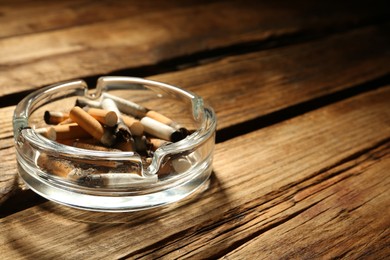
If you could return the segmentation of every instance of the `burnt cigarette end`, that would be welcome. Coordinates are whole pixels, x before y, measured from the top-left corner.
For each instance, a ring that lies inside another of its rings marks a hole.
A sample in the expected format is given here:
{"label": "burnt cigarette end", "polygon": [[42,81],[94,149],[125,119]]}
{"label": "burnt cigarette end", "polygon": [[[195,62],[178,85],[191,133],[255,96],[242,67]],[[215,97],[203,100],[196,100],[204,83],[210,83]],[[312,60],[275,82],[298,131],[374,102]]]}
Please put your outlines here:
{"label": "burnt cigarette end", "polygon": [[173,142],[177,142],[185,138],[185,136],[182,132],[178,130],[178,131],[173,132],[171,135],[171,141]]}
{"label": "burnt cigarette end", "polygon": [[44,114],[44,120],[46,124],[50,124],[50,117],[51,119],[50,112],[49,111],[45,111]]}
{"label": "burnt cigarette end", "polygon": [[120,141],[125,142],[131,139],[132,137],[132,136],[128,127],[121,122],[120,121],[117,125],[117,127],[115,129],[115,135],[119,142]]}
{"label": "burnt cigarette end", "polygon": [[96,177],[92,175],[88,175],[84,176],[81,176],[81,177],[77,179],[77,183],[81,185],[92,187],[95,186],[101,186],[102,184],[101,178],[98,178],[101,176],[97,175],[97,177]]}
{"label": "burnt cigarette end", "polygon": [[139,137],[141,136],[135,136],[134,138],[134,142],[135,150],[140,154],[144,156],[146,156],[148,153],[149,147],[151,146],[150,143],[145,136]]}
{"label": "burnt cigarette end", "polygon": [[53,112],[49,111],[45,111],[44,114],[44,120],[46,124],[54,124],[54,125],[59,123],[69,118],[69,115],[66,113],[55,111]]}
{"label": "burnt cigarette end", "polygon": [[190,136],[190,131],[187,129],[183,127],[179,128],[178,131],[182,133],[183,137],[184,138],[188,136],[189,134]]}

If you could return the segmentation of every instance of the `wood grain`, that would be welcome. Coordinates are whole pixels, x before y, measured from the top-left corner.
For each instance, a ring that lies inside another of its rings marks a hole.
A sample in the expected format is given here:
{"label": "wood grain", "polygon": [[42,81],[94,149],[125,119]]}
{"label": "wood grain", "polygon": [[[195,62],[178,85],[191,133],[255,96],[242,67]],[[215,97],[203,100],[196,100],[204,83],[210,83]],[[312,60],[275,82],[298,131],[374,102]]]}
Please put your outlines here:
{"label": "wood grain", "polygon": [[0,125],[0,158],[3,160],[0,164],[0,205],[11,195],[15,193],[20,191],[19,183],[17,175],[16,163],[15,148],[14,150],[12,123],[12,118],[14,107],[8,107],[4,108],[1,108]]}
{"label": "wood grain", "polygon": [[155,12],[161,12],[167,9],[186,7],[187,8],[204,3],[204,1],[183,0],[179,2],[175,1],[102,1],[97,2],[86,0],[77,0],[55,1],[45,0],[33,2],[22,0],[20,1],[2,1],[0,5],[1,14],[0,19],[0,38],[7,38],[29,34],[34,34],[51,31],[61,30],[66,28],[89,25],[95,23],[104,23],[105,21],[122,19],[128,17],[138,16]]}
{"label": "wood grain", "polygon": [[[336,175],[321,183],[313,184],[309,187],[298,192],[289,200],[295,203],[291,208],[300,213],[295,216],[291,217],[282,222],[276,227],[264,232],[258,232],[258,236],[226,255],[223,259],[256,258],[266,259],[317,258],[346,258],[350,259],[367,258],[384,259],[388,257],[390,253],[388,246],[390,242],[390,221],[388,215],[390,204],[390,182],[388,176],[388,169],[390,169],[390,142],[338,167],[333,171]],[[255,229],[253,222],[247,224],[248,228]]]}
{"label": "wood grain", "polygon": [[390,74],[390,69],[388,65],[390,58],[390,52],[383,50],[389,50],[390,40],[386,33],[387,29],[368,27],[323,39],[281,48],[259,51],[248,54],[229,57],[182,71],[157,75],[149,78],[181,86],[190,90],[202,97],[215,109],[219,120],[218,127],[221,129],[266,115],[307,101],[366,83],[373,80]]}
{"label": "wood grain", "polygon": [[[215,155],[214,174],[208,190],[194,198],[165,208],[136,213],[120,214],[93,213],[71,209],[48,202],[11,215],[1,220],[0,233],[0,250],[5,258],[26,257],[69,258],[85,258],[92,255],[98,258],[142,257],[149,258],[164,256],[169,259],[179,257],[189,257],[200,258],[221,256],[234,249],[239,250],[246,245],[254,249],[258,239],[272,238],[272,246],[281,252],[289,238],[302,231],[298,236],[302,241],[289,243],[288,255],[297,256],[304,243],[314,248],[322,237],[314,237],[321,232],[332,232],[337,229],[337,234],[349,233],[351,222],[356,226],[352,230],[362,230],[357,240],[338,238],[338,250],[333,250],[331,246],[317,249],[320,255],[332,257],[347,255],[350,248],[357,248],[360,255],[372,252],[374,258],[384,255],[387,241],[383,239],[388,233],[389,219],[382,216],[378,223],[369,222],[389,206],[388,193],[389,183],[383,171],[389,165],[390,111],[388,101],[390,97],[390,87],[385,87],[314,111],[276,125],[235,138],[217,145]],[[363,246],[372,243],[371,237],[362,235],[366,233],[374,234],[380,227],[385,231],[377,236],[375,251]],[[324,223],[324,229],[318,226],[314,233],[308,232],[314,229],[317,222]],[[379,206],[378,210],[372,210],[374,206]],[[236,257],[242,256],[238,250]],[[291,228],[286,227],[292,221]]]}
{"label": "wood grain", "polygon": [[[112,71],[156,64],[162,61],[210,50],[248,43],[261,42],[283,36],[337,30],[355,26],[362,23],[377,22],[388,13],[387,8],[381,8],[385,2],[372,3],[368,6],[348,5],[337,2],[332,4],[326,3],[321,4],[303,1],[295,5],[271,2],[259,3],[255,1],[230,1],[215,2],[193,6],[190,1],[182,6],[169,6],[160,10],[158,4],[155,11],[147,6],[144,14],[142,7],[136,8],[134,12],[143,14],[117,19],[113,19],[117,13],[120,18],[128,8],[133,8],[131,3],[108,8],[113,12],[109,14],[104,11],[104,6],[86,8],[83,13],[77,5],[70,7],[64,3],[58,16],[52,17],[57,4],[47,5],[47,11],[36,10],[19,24],[14,25],[6,34],[11,34],[20,25],[22,34],[0,39],[0,87],[0,96],[7,95],[33,89],[48,84],[69,79],[108,73]],[[77,24],[81,17],[89,17],[98,8],[95,22],[83,24]],[[29,25],[37,12],[45,17]],[[30,26],[36,28],[37,34],[32,30],[22,29]],[[0,23],[0,32],[5,26],[9,23]],[[44,25],[49,23],[55,24],[53,28]]]}
{"label": "wood grain", "polygon": [[[177,72],[162,74],[150,78],[181,86],[196,93],[204,98],[216,111],[218,118],[218,129],[222,129],[275,112],[306,101],[358,85],[388,74],[390,70],[387,65],[390,58],[390,54],[382,51],[390,46],[390,41],[384,32],[380,29],[369,27],[328,38],[297,45],[229,57]],[[13,190],[14,180],[16,172],[11,123],[13,107],[0,109],[0,154],[3,160],[1,173],[7,173],[7,182],[2,182],[3,191]]]}

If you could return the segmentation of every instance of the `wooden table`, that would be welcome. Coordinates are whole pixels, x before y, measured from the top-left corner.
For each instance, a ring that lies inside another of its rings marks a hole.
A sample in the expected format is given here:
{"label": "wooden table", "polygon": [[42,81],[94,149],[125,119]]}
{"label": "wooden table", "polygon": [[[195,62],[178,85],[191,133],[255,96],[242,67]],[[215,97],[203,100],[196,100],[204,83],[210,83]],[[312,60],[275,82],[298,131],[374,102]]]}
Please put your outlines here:
{"label": "wooden table", "polygon": [[[49,259],[186,258],[265,259],[314,258],[381,259],[390,257],[390,27],[387,1],[289,1],[154,1],[53,1],[5,0],[0,5],[0,183],[1,198],[0,253],[2,259]],[[215,110],[219,119],[213,170],[210,185],[204,192],[178,203],[161,208],[134,213],[98,213],[73,209],[45,200],[24,187],[23,183],[18,179],[11,121],[15,105],[27,94],[38,88],[60,81],[82,78],[92,85],[100,75],[123,75],[144,77],[177,85],[201,95]]]}

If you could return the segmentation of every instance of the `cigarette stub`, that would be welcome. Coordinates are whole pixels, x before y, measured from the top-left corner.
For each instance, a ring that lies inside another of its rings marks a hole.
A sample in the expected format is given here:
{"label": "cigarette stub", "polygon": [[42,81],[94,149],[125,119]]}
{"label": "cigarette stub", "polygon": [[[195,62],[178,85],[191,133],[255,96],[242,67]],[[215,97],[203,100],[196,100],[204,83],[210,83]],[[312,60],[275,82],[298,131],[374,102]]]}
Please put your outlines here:
{"label": "cigarette stub", "polygon": [[43,170],[48,172],[49,173],[60,177],[67,178],[68,174],[74,170],[74,168],[72,164],[64,160],[61,160],[56,158],[52,156],[48,156],[47,154],[40,154],[40,155],[37,160],[37,163],[39,167]]}
{"label": "cigarette stub", "polygon": [[108,110],[113,111],[117,114],[118,120],[115,131],[115,135],[117,136],[119,140],[122,140],[126,142],[131,141],[132,134],[129,128],[123,121],[121,115],[121,113],[118,108],[116,104],[113,100],[106,98],[105,97],[102,101],[102,108]]}
{"label": "cigarette stub", "polygon": [[146,116],[156,120],[173,128],[181,132],[183,136],[183,138],[189,135],[189,131],[185,128],[180,125],[176,122],[169,118],[164,115],[152,110],[151,110],[146,113]]}
{"label": "cigarette stub", "polygon": [[154,119],[162,123],[167,125],[172,126],[173,120],[155,111],[151,110],[146,113],[146,116]]}
{"label": "cigarette stub", "polygon": [[54,130],[50,127],[43,127],[45,128],[40,128],[34,129],[35,132],[51,140],[56,140],[56,134]]}
{"label": "cigarette stub", "polygon": [[175,129],[156,120],[148,117],[143,117],[140,122],[141,122],[144,127],[144,131],[149,134],[161,139],[163,139],[169,141],[176,142],[184,138],[181,132]]}
{"label": "cigarette stub", "polygon": [[44,120],[46,123],[47,124],[54,124],[54,125],[59,123],[69,118],[69,114],[67,113],[59,112],[55,111],[53,112],[49,111],[45,111],[44,116]]}
{"label": "cigarette stub", "polygon": [[80,98],[77,98],[75,106],[83,107],[87,106],[95,108],[101,108],[101,103],[98,101],[91,100],[84,98],[78,97]]}
{"label": "cigarette stub", "polygon": [[70,124],[75,122],[70,118],[68,118],[64,120],[59,123],[61,125],[66,124]]}
{"label": "cigarette stub", "polygon": [[85,176],[81,177],[78,181],[80,183],[87,186],[101,186],[105,187],[110,186],[127,186],[145,184],[152,184],[157,182],[157,175],[152,176],[148,177],[143,177],[136,174],[130,173],[109,173],[105,174],[92,174]]}
{"label": "cigarette stub", "polygon": [[176,129],[177,130],[181,129],[182,127],[176,122],[162,114],[153,110],[151,110],[146,113],[146,116],[154,119],[162,123],[172,127]]}
{"label": "cigarette stub", "polygon": [[76,106],[71,109],[71,110],[69,115],[71,119],[75,121],[82,128],[87,132],[89,133],[103,144],[108,146],[112,146],[115,140],[115,137],[107,130],[94,118],[81,108],[77,106]]}
{"label": "cigarette stub", "polygon": [[86,110],[88,114],[89,114],[101,123],[110,127],[112,127],[116,125],[118,121],[118,117],[116,113],[113,111],[96,108],[87,108]]}
{"label": "cigarette stub", "polygon": [[76,123],[70,123],[72,124],[62,125],[57,125],[49,127],[50,129],[49,128],[50,139],[53,140],[75,139],[80,138],[89,137],[90,135],[89,133],[82,128]]}
{"label": "cigarette stub", "polygon": [[119,120],[121,115],[121,113],[118,108],[116,104],[113,100],[108,98],[104,98],[101,103],[102,108],[109,111],[113,111],[117,116],[117,120]]}
{"label": "cigarette stub", "polygon": [[132,117],[126,115],[122,115],[122,119],[124,123],[128,128],[129,126],[130,131],[133,135],[140,136],[143,134],[144,130],[144,128],[140,121]]}
{"label": "cigarette stub", "polygon": [[150,138],[149,140],[152,146],[152,150],[155,151],[162,146],[166,145],[170,143],[171,143],[171,142],[164,140],[156,138]]}
{"label": "cigarette stub", "polygon": [[145,116],[145,115],[148,111],[149,110],[140,105],[122,98],[106,93],[104,93],[103,96],[104,100],[106,98],[113,100],[116,104],[119,110],[125,114],[129,114],[133,116],[141,118]]}

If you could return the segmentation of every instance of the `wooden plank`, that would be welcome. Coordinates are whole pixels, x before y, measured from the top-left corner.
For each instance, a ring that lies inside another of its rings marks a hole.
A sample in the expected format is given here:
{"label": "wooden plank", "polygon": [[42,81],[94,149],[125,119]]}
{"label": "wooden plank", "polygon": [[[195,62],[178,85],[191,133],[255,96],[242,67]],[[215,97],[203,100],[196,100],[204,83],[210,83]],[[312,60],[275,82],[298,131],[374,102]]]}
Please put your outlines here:
{"label": "wooden plank", "polygon": [[[155,258],[159,256],[176,257],[216,257],[224,254],[256,236],[269,232],[294,218],[302,219],[309,218],[315,205],[342,209],[351,199],[358,198],[347,210],[368,200],[375,205],[388,206],[388,200],[383,201],[384,188],[388,190],[388,181],[383,181],[386,176],[381,174],[389,164],[389,151],[388,144],[390,129],[390,111],[389,107],[390,87],[385,87],[314,111],[276,125],[235,138],[217,145],[215,153],[214,174],[209,188],[195,198],[163,208],[143,212],[118,214],[94,213],[71,209],[49,202],[22,211],[2,219],[0,229],[0,250],[5,258],[24,257],[39,257],[84,258],[92,254],[98,258],[140,257]],[[338,218],[342,229],[349,223],[343,219],[355,219],[361,215],[379,214],[369,206],[353,211],[343,211],[347,218]],[[368,191],[359,197],[360,181],[368,183],[365,187]],[[371,236],[376,232],[376,226],[364,227]],[[378,250],[384,250],[386,241],[379,240]],[[354,225],[365,225],[365,221],[355,221]],[[326,199],[328,193],[335,193],[335,197]],[[355,190],[349,184],[358,185]],[[344,202],[337,202],[339,197]],[[370,243],[369,236],[365,242]]]}
{"label": "wooden plank", "polygon": [[[7,95],[36,88],[48,84],[68,79],[108,73],[116,70],[133,68],[155,64],[162,61],[199,52],[246,43],[260,42],[276,37],[314,32],[316,33],[328,30],[344,28],[369,21],[376,21],[381,17],[386,17],[387,8],[377,8],[383,6],[382,2],[367,6],[355,5],[333,4],[304,1],[300,4],[265,3],[234,1],[223,1],[194,6],[179,6],[120,19],[55,30],[51,30],[12,37],[0,39],[0,48],[3,52],[0,56],[0,96]],[[333,13],[338,15],[328,15]]]}
{"label": "wooden plank", "polygon": [[13,139],[12,120],[12,116],[14,107],[7,107],[5,108],[1,108],[0,125],[0,158],[2,158],[2,162],[0,165],[0,204],[4,202],[7,198],[15,192],[19,192],[21,188],[18,184],[17,172],[16,165],[16,159]]}
{"label": "wooden plank", "polygon": [[79,26],[113,20],[142,15],[146,13],[157,12],[168,9],[182,7],[187,7],[201,4],[205,1],[199,1],[187,0],[178,2],[174,1],[121,1],[99,2],[84,0],[53,1],[47,0],[33,2],[21,0],[22,1],[1,1],[0,6],[1,15],[0,18],[0,38],[12,37],[27,34],[31,34],[59,30],[66,28]]}
{"label": "wooden plank", "polygon": [[[215,109],[219,120],[218,129],[222,129],[237,124],[319,97],[339,91],[374,79],[389,73],[388,62],[390,58],[390,54],[382,51],[390,46],[390,39],[379,29],[369,27],[354,31],[347,34],[338,35],[325,39],[292,46],[230,57],[178,72],[157,75],[150,78],[179,85],[200,95]],[[2,141],[0,148],[0,156],[4,158],[0,173],[7,173],[6,182],[2,182],[4,191],[12,190],[19,191],[17,187],[8,187],[14,184],[16,171],[11,122],[14,107],[0,109],[0,137]]]}
{"label": "wooden plank", "polygon": [[[390,253],[390,221],[389,217],[390,197],[388,171],[390,167],[390,142],[356,159],[337,167],[338,174],[321,183],[316,183],[296,193],[290,199],[292,211],[300,211],[298,215],[285,219],[276,227],[264,232],[259,232],[258,236],[226,255],[226,259],[235,259],[239,258],[256,259],[327,258],[343,258],[354,259],[363,258],[386,259]],[[259,224],[253,221],[247,223],[246,228],[255,229]],[[256,221],[267,222],[263,215]],[[275,213],[282,218],[290,208],[281,214]]]}
{"label": "wooden plank", "polygon": [[390,52],[384,51],[389,49],[390,39],[382,29],[369,27],[323,39],[297,45],[229,57],[207,64],[181,71],[157,75],[149,78],[184,87],[205,98],[216,111],[219,121],[219,129],[260,117],[279,110],[364,83],[389,74],[390,70],[388,64],[390,60]]}

